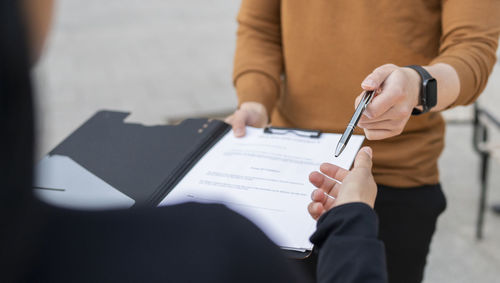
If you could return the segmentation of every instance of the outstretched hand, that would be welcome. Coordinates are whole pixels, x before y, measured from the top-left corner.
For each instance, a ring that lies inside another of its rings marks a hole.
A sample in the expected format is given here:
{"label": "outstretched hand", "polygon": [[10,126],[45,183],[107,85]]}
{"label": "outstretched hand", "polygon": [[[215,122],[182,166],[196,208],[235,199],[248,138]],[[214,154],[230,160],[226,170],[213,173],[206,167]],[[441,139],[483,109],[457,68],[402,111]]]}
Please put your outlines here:
{"label": "outstretched hand", "polygon": [[[377,68],[365,78],[361,85],[364,90],[377,90],[377,94],[373,99],[366,109],[358,124],[359,127],[363,128],[366,138],[370,140],[378,140],[396,136],[402,133],[412,113],[413,108],[417,107],[420,88],[420,77],[418,73],[412,69],[398,66],[391,64],[387,64]],[[355,101],[355,108],[361,100],[362,94],[360,94]]]}
{"label": "outstretched hand", "polygon": [[246,102],[242,103],[238,110],[237,110],[231,115],[226,118],[224,122],[231,124],[233,129],[234,135],[237,137],[243,137],[245,134],[245,126],[261,127],[265,127],[268,123],[269,120],[267,111],[265,107],[261,103],[255,102]]}
{"label": "outstretched hand", "polygon": [[[320,172],[312,172],[309,177],[310,182],[317,188],[311,195],[312,201],[308,206],[308,210],[311,216],[317,220],[321,215],[334,207],[344,204],[354,202],[362,202],[367,204],[373,208],[377,191],[377,187],[371,172],[372,168],[372,151],[370,147],[363,147],[358,153],[356,157],[353,169],[349,171],[332,164],[325,163],[320,166]],[[341,183],[334,181],[339,180]]]}

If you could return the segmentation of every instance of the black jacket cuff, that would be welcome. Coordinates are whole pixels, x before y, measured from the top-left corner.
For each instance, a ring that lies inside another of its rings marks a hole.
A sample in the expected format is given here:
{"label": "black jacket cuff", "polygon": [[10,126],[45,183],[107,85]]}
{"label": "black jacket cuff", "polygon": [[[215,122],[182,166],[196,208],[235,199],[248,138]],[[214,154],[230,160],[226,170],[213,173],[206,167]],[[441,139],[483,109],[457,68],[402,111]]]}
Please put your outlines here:
{"label": "black jacket cuff", "polygon": [[317,223],[317,231],[311,236],[310,240],[317,248],[321,248],[321,246],[328,236],[350,236],[366,238],[376,238],[378,234],[378,219],[375,213],[371,207],[364,203],[358,202],[354,203],[349,203],[341,205],[332,209],[320,217]]}

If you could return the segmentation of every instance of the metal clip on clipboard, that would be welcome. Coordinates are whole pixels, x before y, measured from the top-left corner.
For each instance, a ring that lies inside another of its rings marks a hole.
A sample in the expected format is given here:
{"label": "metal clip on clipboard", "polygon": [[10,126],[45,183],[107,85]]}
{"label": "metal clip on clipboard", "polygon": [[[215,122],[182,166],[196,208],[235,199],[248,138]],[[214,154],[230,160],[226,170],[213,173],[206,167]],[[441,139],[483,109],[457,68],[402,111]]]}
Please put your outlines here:
{"label": "metal clip on clipboard", "polygon": [[264,133],[268,134],[285,135],[289,133],[292,133],[299,137],[318,138],[321,136],[321,131],[317,130],[310,130],[293,128],[279,127],[265,127],[264,129]]}

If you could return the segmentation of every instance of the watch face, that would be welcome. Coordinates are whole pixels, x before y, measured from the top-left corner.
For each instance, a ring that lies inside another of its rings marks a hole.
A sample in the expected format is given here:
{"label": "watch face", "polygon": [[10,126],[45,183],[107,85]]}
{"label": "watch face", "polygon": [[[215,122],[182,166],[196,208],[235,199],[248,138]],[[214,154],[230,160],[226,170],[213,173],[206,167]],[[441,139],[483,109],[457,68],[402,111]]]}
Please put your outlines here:
{"label": "watch face", "polygon": [[426,100],[426,104],[428,108],[434,107],[437,103],[437,81],[433,78],[432,78],[425,81],[424,82]]}

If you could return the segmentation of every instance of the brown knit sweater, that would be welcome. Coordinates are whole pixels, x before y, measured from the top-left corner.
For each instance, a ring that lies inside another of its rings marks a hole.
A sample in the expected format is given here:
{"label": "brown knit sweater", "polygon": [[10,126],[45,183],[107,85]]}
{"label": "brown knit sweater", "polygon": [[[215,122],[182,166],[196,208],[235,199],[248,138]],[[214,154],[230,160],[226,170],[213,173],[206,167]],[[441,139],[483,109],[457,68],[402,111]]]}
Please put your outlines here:
{"label": "brown knit sweater", "polygon": [[[461,85],[460,95],[453,106],[472,103],[483,90],[496,59],[495,55],[500,28],[500,0],[423,0],[417,1],[395,0],[243,0],[238,17],[239,24],[234,67],[234,80],[240,104],[249,101],[256,101],[264,104],[271,115],[272,125],[316,129],[328,132],[343,132],[354,110],[354,100],[361,92],[360,83],[372,70],[381,65],[391,63],[401,66],[414,64],[429,65],[440,62],[449,64],[457,71]],[[397,187],[412,187],[439,182],[437,161],[444,144],[444,121],[439,113],[428,113],[418,116],[412,116],[400,136],[378,141],[366,141],[374,150],[374,173],[377,183]],[[357,129],[357,134],[362,134],[362,130]]]}

